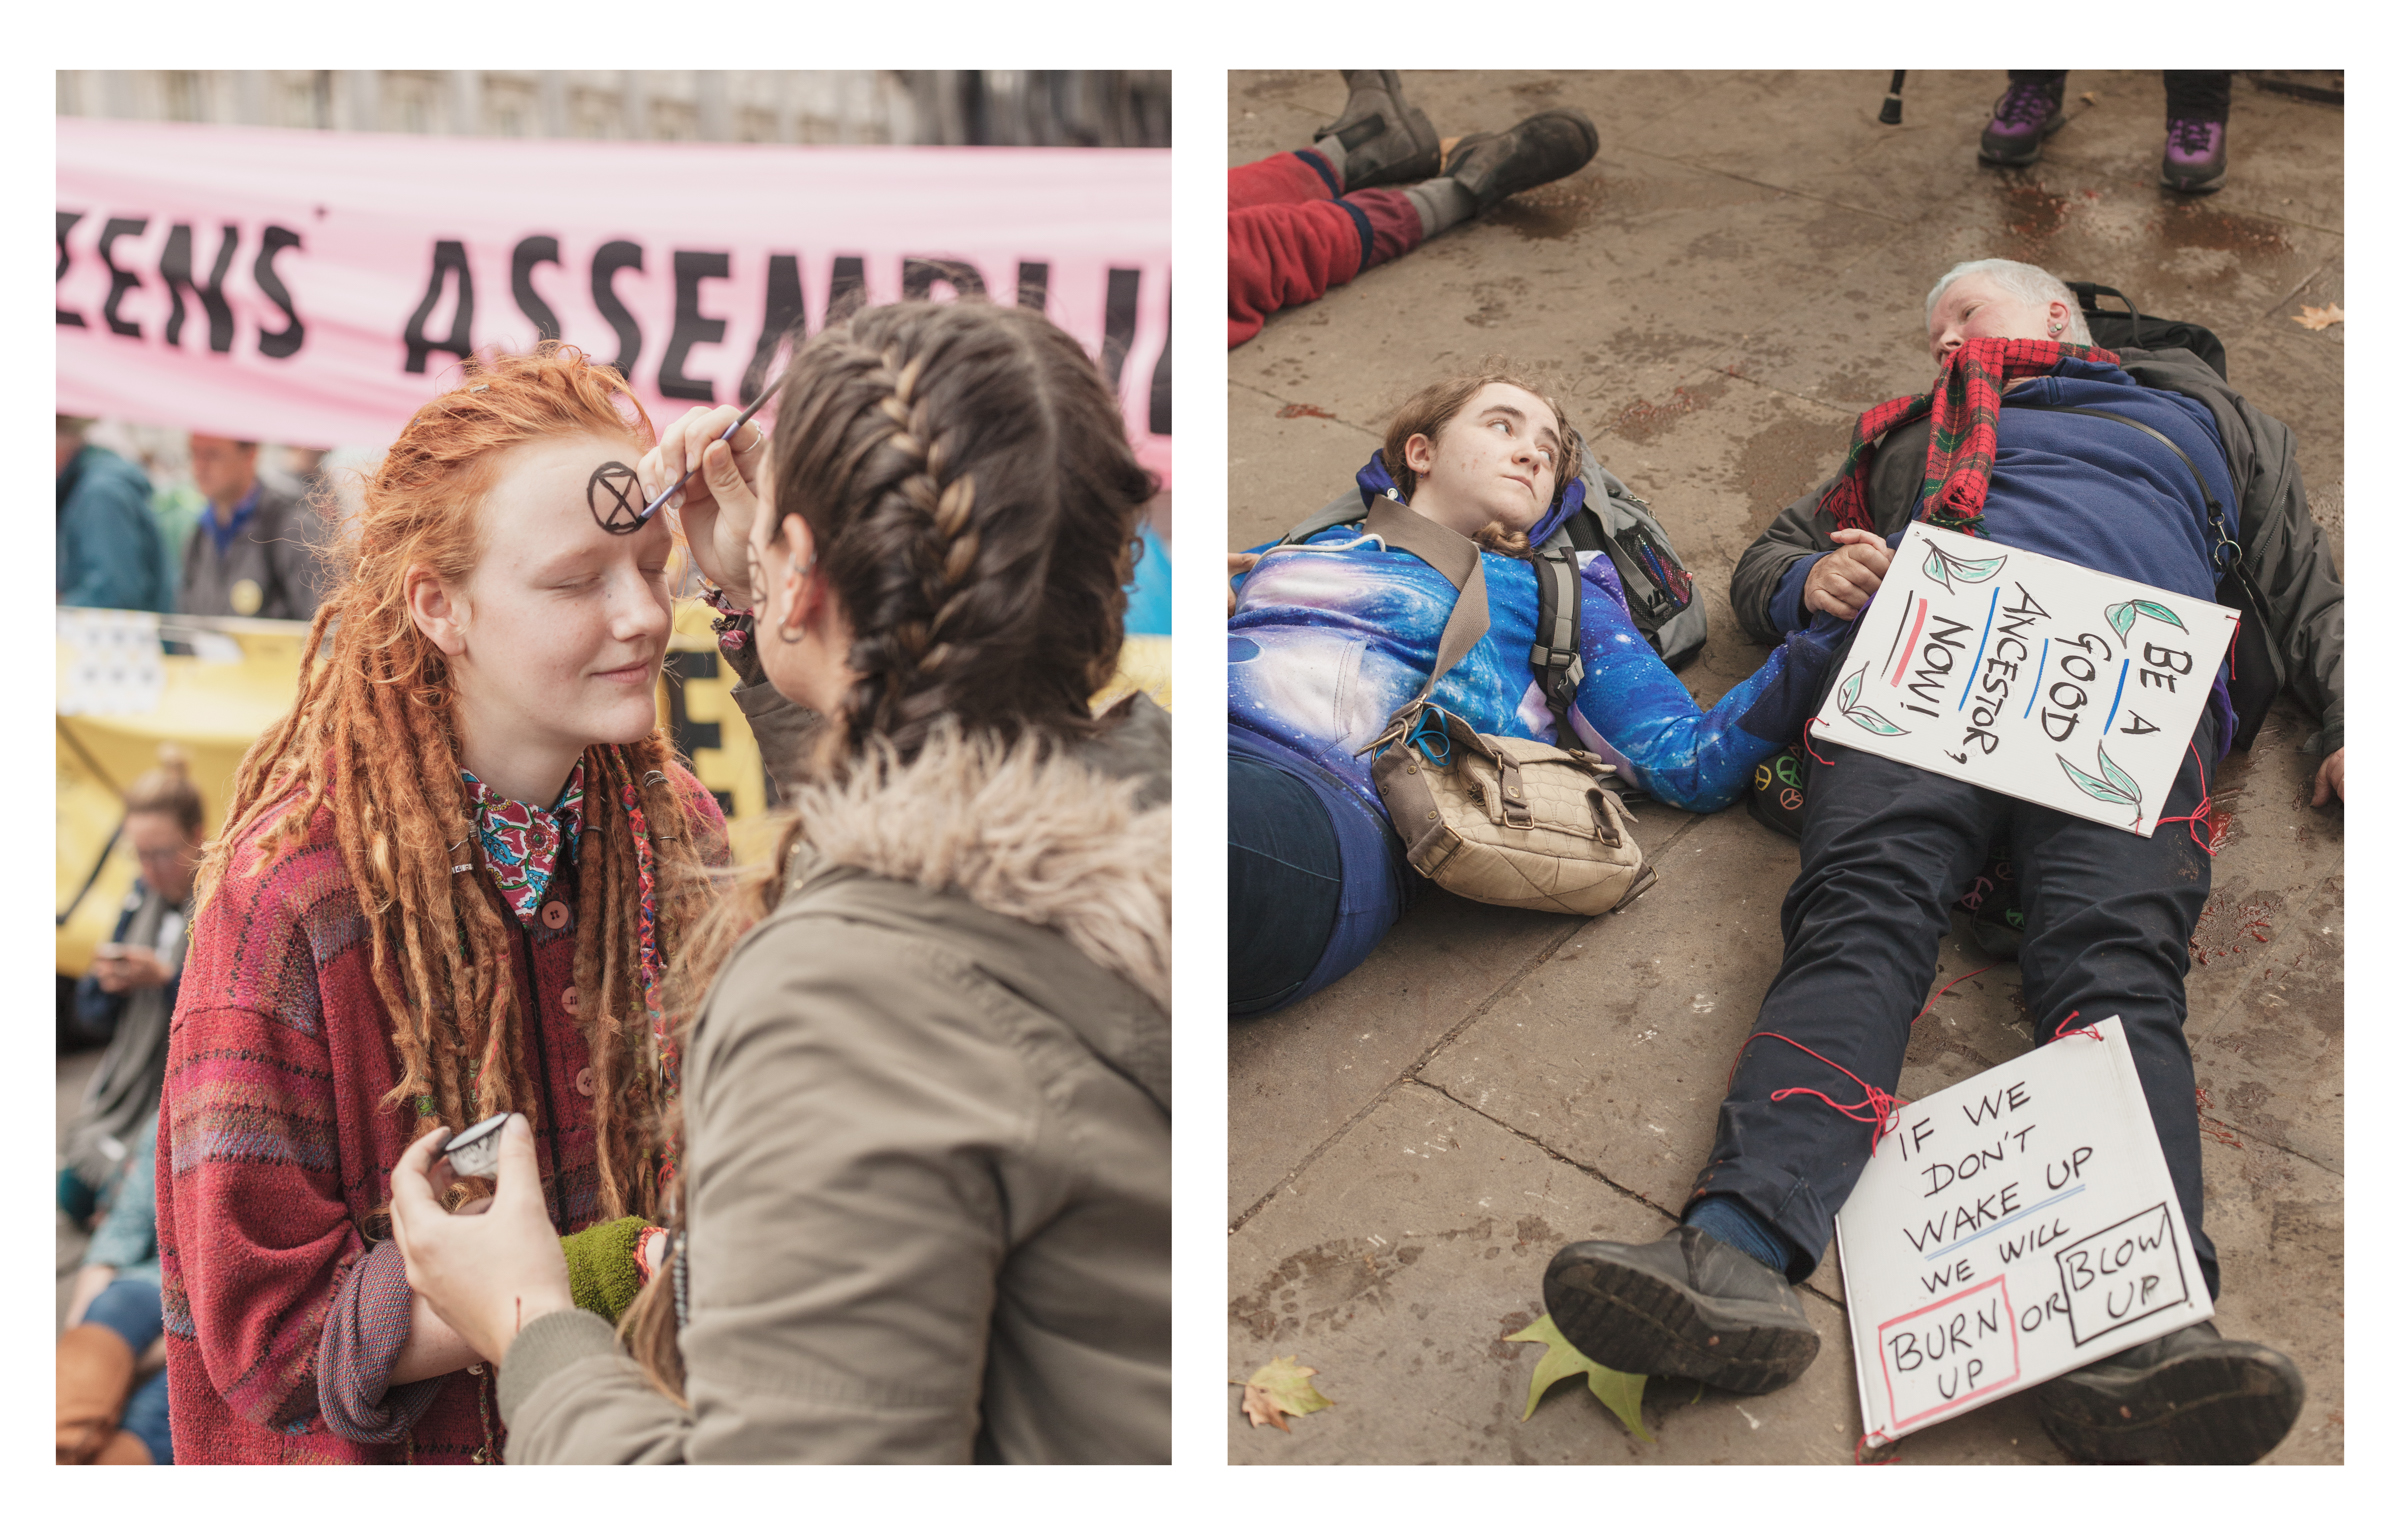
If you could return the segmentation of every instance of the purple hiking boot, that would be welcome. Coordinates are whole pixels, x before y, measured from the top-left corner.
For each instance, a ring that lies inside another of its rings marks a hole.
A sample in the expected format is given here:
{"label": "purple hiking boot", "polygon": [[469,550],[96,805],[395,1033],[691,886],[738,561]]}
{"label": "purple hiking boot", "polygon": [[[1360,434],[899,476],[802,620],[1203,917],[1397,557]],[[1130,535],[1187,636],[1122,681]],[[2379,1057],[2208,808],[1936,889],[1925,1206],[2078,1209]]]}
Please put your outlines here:
{"label": "purple hiking boot", "polygon": [[2226,121],[2200,118],[2170,118],[2160,172],[2161,185],[2181,193],[2208,193],[2223,187],[2227,164]]}
{"label": "purple hiking boot", "polygon": [[1978,157],[1985,163],[2007,166],[2030,165],[2040,158],[2042,141],[2063,124],[2063,81],[2014,81],[1994,104],[1992,119],[1982,132]]}

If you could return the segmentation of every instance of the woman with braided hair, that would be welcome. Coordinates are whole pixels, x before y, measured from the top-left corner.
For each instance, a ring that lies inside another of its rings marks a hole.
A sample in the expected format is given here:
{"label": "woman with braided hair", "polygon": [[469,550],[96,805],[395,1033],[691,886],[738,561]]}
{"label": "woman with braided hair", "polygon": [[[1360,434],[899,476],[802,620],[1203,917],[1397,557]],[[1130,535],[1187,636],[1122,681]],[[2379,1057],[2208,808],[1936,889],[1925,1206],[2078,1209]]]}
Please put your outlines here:
{"label": "woman with braided hair", "polygon": [[1153,484],[1127,447],[1115,396],[1074,340],[1031,311],[970,301],[871,309],[812,339],[795,355],[764,454],[715,443],[732,410],[694,412],[641,461],[644,492],[663,491],[697,461],[680,512],[698,566],[721,587],[727,654],[750,684],[737,692],[794,811],[773,867],[743,882],[682,954],[670,1002],[696,998],[683,1048],[682,1167],[667,1274],[633,1304],[621,1342],[574,1302],[538,1189],[533,1137],[512,1121],[488,1213],[444,1214],[432,1135],[411,1148],[394,1181],[394,1221],[418,1292],[500,1371],[512,1459],[548,1461],[1165,1461],[1169,1448],[1168,734],[1164,712],[1140,694],[1095,719],[1086,701],[1112,674],[1138,513]]}
{"label": "woman with braided hair", "polygon": [[671,618],[664,581],[671,534],[615,515],[654,431],[617,372],[553,343],[528,356],[483,355],[411,421],[366,483],[363,507],[335,552],[348,574],[317,613],[302,658],[296,705],[243,758],[222,833],[207,852],[171,1036],[158,1141],[157,1205],[174,1439],[178,1461],[492,1461],[502,1430],[485,1358],[412,1296],[386,1214],[391,1169],[425,1130],[515,1111],[532,1122],[533,1196],[576,1249],[589,1301],[632,1294],[637,1236],[673,1177],[653,1127],[676,1082],[675,1052],[657,1009],[656,981],[712,899],[703,865],[725,861],[722,813],[670,750],[654,701]]}

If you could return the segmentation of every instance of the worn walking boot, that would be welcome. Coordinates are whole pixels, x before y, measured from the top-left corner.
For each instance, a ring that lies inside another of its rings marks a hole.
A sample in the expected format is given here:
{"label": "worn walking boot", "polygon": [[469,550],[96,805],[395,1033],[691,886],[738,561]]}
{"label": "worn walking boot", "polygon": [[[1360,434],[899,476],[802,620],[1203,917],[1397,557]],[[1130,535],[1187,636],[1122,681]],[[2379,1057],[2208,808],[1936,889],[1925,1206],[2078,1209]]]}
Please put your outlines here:
{"label": "worn walking boot", "polygon": [[1506,197],[1572,174],[1590,162],[1598,148],[1598,132],[1586,115],[1571,109],[1552,109],[1530,117],[1504,132],[1465,135],[1454,144],[1441,171],[1457,182],[1473,203],[1474,215],[1481,215]]}
{"label": "worn walking boot", "polygon": [[2012,82],[1994,105],[1992,118],[1982,132],[1978,157],[1986,163],[2005,166],[2031,165],[2040,158],[2042,142],[2063,123],[2063,81]]}
{"label": "worn walking boot", "polygon": [[1553,1323],[1574,1347],[1596,1362],[1625,1373],[1675,1375],[1738,1392],[1763,1393],[1788,1385],[1812,1363],[1821,1345],[1796,1293],[1779,1272],[1695,1227],[1681,1225],[1657,1241],[1641,1246],[1603,1241],[1580,1241],[1558,1250],[1545,1273],[1543,1292]]}
{"label": "worn walking boot", "polygon": [[112,1328],[86,1322],[62,1334],[57,1342],[56,1464],[89,1464],[113,1444],[135,1373],[135,1357],[125,1339]]}
{"label": "worn walking boot", "polygon": [[2045,1382],[2032,1393],[2037,1415],[2055,1443],[2072,1458],[2088,1463],[2251,1464],[2268,1454],[2289,1433],[2304,1400],[2306,1386],[2288,1357],[2265,1345],[2222,1339],[2212,1322],[2203,1321]]}
{"label": "worn walking boot", "polygon": [[1439,140],[1427,115],[1404,100],[1397,71],[1354,70],[1341,72],[1351,92],[1342,115],[1334,124],[1317,130],[1315,140],[1338,136],[1346,154],[1341,174],[1346,191],[1421,181],[1439,174],[1442,156]]}
{"label": "worn walking boot", "polygon": [[2223,119],[2170,117],[2160,171],[2161,185],[2180,193],[2207,193],[2220,189],[2225,182],[2227,165],[2226,123]]}

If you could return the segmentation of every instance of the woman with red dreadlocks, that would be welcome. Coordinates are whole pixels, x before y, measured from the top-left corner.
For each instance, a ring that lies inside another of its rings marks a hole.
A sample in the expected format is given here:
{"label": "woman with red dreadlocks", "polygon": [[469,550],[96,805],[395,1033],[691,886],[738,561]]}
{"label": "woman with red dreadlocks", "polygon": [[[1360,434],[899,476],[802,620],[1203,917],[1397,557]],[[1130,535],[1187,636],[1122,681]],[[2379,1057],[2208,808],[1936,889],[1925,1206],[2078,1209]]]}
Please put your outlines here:
{"label": "woman with red dreadlocks", "polygon": [[[794,359],[764,458],[715,444],[731,408],[687,417],[642,464],[645,492],[664,489],[698,458],[681,513],[697,563],[725,591],[727,657],[750,685],[737,692],[795,813],[773,868],[747,881],[687,948],[670,1006],[707,990],[688,1022],[671,1260],[627,1315],[629,1349],[573,1301],[524,1121],[507,1129],[490,1212],[449,1216],[437,1202],[436,1135],[412,1146],[393,1181],[393,1216],[412,1282],[483,1356],[497,1361],[513,1461],[1161,1462],[1168,1456],[1168,721],[1140,694],[1096,717],[1086,702],[1115,669],[1138,511],[1154,486],[1127,446],[1116,395],[1073,339],[1029,309],[963,302],[873,309],[810,339]],[[805,749],[783,746],[802,705],[817,721]]]}
{"label": "woman with red dreadlocks", "polygon": [[348,575],[318,612],[303,655],[296,706],[244,757],[221,835],[208,852],[171,1036],[158,1142],[158,1222],[174,1438],[179,1462],[496,1460],[502,1432],[488,1363],[411,1292],[386,1216],[391,1169],[425,1130],[515,1112],[530,1122],[538,1201],[567,1240],[583,1303],[608,1311],[631,1297],[640,1232],[673,1175],[652,1130],[676,1079],[675,1053],[657,1012],[656,980],[711,897],[704,865],[725,861],[722,813],[672,752],[654,703],[668,632],[668,528],[619,514],[655,433],[618,373],[552,343],[531,356],[482,356],[409,423],[375,472],[337,553]]}

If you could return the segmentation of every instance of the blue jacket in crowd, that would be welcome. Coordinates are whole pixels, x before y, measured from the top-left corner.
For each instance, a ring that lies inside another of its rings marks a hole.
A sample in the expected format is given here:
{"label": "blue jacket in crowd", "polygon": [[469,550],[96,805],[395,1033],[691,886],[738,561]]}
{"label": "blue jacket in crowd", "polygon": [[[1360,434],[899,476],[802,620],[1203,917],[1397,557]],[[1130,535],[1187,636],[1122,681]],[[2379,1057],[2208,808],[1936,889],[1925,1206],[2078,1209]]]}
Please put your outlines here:
{"label": "blue jacket in crowd", "polygon": [[86,444],[57,477],[56,600],[59,605],[172,612],[174,595],[163,544],[150,510],[151,483],[139,468],[109,450]]}

